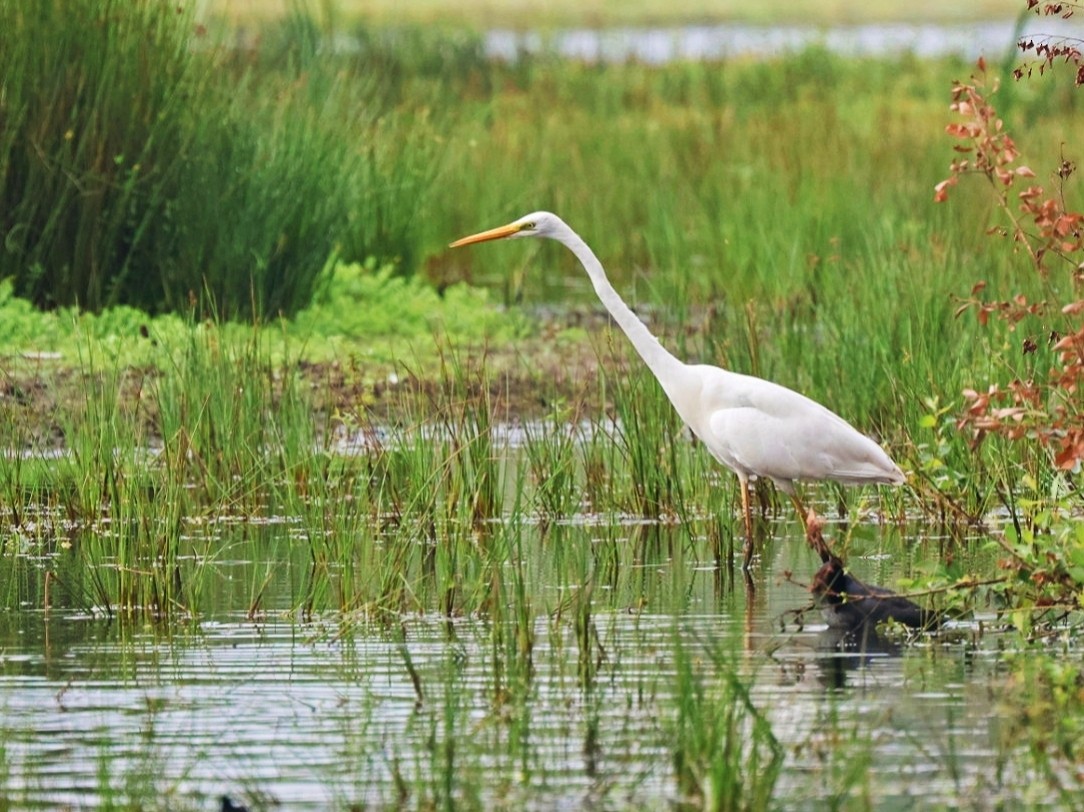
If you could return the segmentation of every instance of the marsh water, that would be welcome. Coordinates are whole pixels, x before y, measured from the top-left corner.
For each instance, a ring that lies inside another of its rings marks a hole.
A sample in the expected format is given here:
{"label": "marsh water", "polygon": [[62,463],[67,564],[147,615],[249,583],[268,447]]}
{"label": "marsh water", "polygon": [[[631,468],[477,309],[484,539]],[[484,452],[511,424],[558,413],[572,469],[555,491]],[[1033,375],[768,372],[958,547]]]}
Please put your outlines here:
{"label": "marsh water", "polygon": [[[973,618],[942,635],[845,647],[814,612],[799,623],[791,612],[809,603],[802,585],[817,567],[794,522],[779,518],[762,553],[751,593],[737,574],[704,556],[689,526],[586,516],[554,526],[526,525],[517,530],[542,582],[530,583],[531,651],[494,632],[494,617],[409,613],[390,624],[362,613],[301,616],[297,596],[311,566],[309,548],[284,519],[253,530],[226,523],[218,530],[225,552],[210,563],[199,616],[165,623],[105,617],[93,610],[18,611],[0,614],[0,757],[9,808],[94,807],[106,799],[149,798],[166,808],[216,808],[223,793],[254,808],[324,809],[407,804],[440,797],[470,808],[669,808],[684,798],[674,778],[675,650],[687,651],[707,693],[735,675],[777,739],[783,761],[774,795],[781,808],[818,808],[847,799],[884,809],[1031,802],[1028,777],[1014,773],[1007,737],[1015,714],[1001,664],[1000,641],[992,617],[981,635]],[[919,522],[904,529],[868,522],[849,528],[852,570],[872,582],[891,584],[934,560],[946,541]],[[570,607],[585,587],[561,579],[560,557],[594,557],[589,634],[578,635]],[[249,605],[255,584],[267,584],[257,612]]]}
{"label": "marsh water", "polygon": [[1041,18],[1030,13],[1020,20],[1006,19],[956,24],[924,23],[878,23],[820,28],[806,25],[780,25],[724,24],[642,28],[570,29],[548,34],[502,30],[490,31],[486,38],[486,51],[493,57],[510,60],[522,53],[547,52],[574,59],[617,62],[631,60],[655,65],[681,60],[712,60],[776,56],[815,46],[849,56],[876,56],[907,53],[924,58],[954,54],[974,58],[981,54],[993,59],[1014,51],[1019,36],[1072,35],[1071,25],[1056,17]]}

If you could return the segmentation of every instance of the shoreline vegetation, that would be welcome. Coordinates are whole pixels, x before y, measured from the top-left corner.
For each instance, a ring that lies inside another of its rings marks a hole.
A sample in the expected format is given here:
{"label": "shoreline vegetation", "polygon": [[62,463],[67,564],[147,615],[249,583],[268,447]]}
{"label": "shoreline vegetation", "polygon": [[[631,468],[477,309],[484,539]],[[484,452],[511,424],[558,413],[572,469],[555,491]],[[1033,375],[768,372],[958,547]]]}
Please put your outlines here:
{"label": "shoreline vegetation", "polygon": [[[621,290],[674,352],[781,382],[827,404],[889,447],[913,474],[912,497],[973,524],[1025,481],[1040,492],[1060,476],[1041,450],[989,442],[976,452],[955,426],[962,392],[980,379],[1044,375],[1057,364],[1057,351],[1034,337],[1065,329],[1055,314],[1034,312],[997,330],[955,313],[976,283],[1037,299],[1049,294],[1047,280],[1022,274],[1018,256],[989,236],[981,187],[961,185],[953,206],[934,206],[932,190],[954,153],[947,136],[949,79],[975,69],[957,59],[845,57],[814,47],[762,63],[585,64],[534,55],[509,65],[488,61],[471,33],[358,27],[360,51],[343,53],[321,47],[334,32],[301,12],[268,24],[247,53],[225,49],[182,7],[171,21],[157,19],[152,2],[112,7],[75,3],[102,47],[82,82],[73,84],[68,63],[35,63],[36,41],[63,22],[90,49],[77,15],[58,16],[52,2],[28,16],[16,0],[1,0],[0,8],[19,36],[6,51],[8,122],[0,149],[4,182],[3,329],[5,436],[59,440],[59,415],[93,374],[153,369],[164,377],[191,345],[258,346],[272,378],[308,371],[304,384],[323,423],[369,421],[397,380],[418,380],[420,393],[441,388],[449,354],[490,364],[475,393],[501,396],[508,415],[530,419],[571,401],[621,416],[617,381],[628,368],[628,351],[607,327],[579,270],[548,248],[450,255],[447,240],[530,209],[553,209],[588,237]],[[1004,83],[997,100],[1020,142],[1050,156],[1082,125],[1070,82]],[[116,126],[109,90],[134,60],[154,57],[178,81],[135,103],[147,116]],[[148,53],[140,26],[149,18],[160,41],[202,46]],[[65,104],[31,104],[40,87],[55,87]]]}
{"label": "shoreline vegetation", "polygon": [[[483,223],[540,207],[554,209],[589,237],[618,284],[676,352],[778,380],[833,405],[868,431],[914,447],[917,424],[936,403],[939,423],[977,371],[986,371],[999,341],[951,312],[979,277],[993,288],[1008,289],[1018,272],[963,209],[930,205],[931,191],[952,153],[943,132],[947,105],[946,79],[971,69],[956,59],[849,59],[813,48],[762,64],[583,65],[535,56],[516,65],[489,63],[470,36],[406,30],[386,39],[374,28],[361,54],[316,56],[324,29],[299,18],[271,25],[241,65],[209,55],[208,66],[278,102],[256,124],[272,128],[277,152],[240,157],[222,141],[207,166],[235,163],[220,195],[211,176],[198,176],[202,196],[180,205],[155,186],[148,205],[173,219],[194,203],[205,226],[186,224],[133,254],[132,241],[152,239],[119,215],[147,201],[138,180],[115,201],[105,192],[97,205],[116,208],[116,231],[93,230],[95,247],[112,238],[118,247],[93,260],[97,274],[117,252],[127,252],[123,283],[156,267],[140,265],[148,254],[169,259],[163,291],[145,293],[151,310],[174,309],[158,329],[140,312],[116,306],[95,317],[64,308],[38,314],[19,297],[45,290],[44,306],[79,282],[61,260],[10,238],[39,232],[38,244],[52,246],[48,205],[21,216],[19,203],[7,207],[8,246],[0,304],[7,309],[0,350],[9,359],[48,352],[78,359],[92,336],[121,364],[147,364],[147,332],[180,334],[182,325],[234,314],[282,331],[285,356],[370,368],[369,386],[397,373],[396,360],[433,370],[442,343],[484,346],[491,357],[522,355],[517,342],[557,357],[573,349],[588,360],[610,342],[585,280],[564,258],[544,248],[520,257],[502,250],[471,257],[446,253],[446,241]],[[1002,89],[1019,134],[1047,151],[1077,126],[1069,87],[1052,82]],[[9,185],[10,200],[26,201],[56,182],[57,170],[26,155],[69,140],[73,127],[50,121],[48,130],[13,132],[4,166],[10,179],[19,162],[42,175],[41,187]],[[279,122],[300,116],[309,131],[331,127],[312,142],[337,141],[356,153],[344,167],[322,147],[295,155]],[[294,202],[269,221],[263,212],[291,179],[319,165],[317,182],[291,190]],[[63,195],[56,203],[91,235],[97,212]],[[209,201],[223,195],[240,226],[223,231]],[[318,228],[279,230],[312,212],[329,213]],[[97,163],[81,171],[108,190],[119,188]],[[173,249],[190,234],[208,247],[187,248],[183,268]],[[120,287],[104,276],[87,289],[114,293]],[[228,195],[258,177],[237,207]],[[350,175],[359,155],[378,169]],[[965,461],[964,444],[948,440],[958,466]],[[108,165],[131,163],[127,150],[117,150]],[[261,274],[262,296],[245,274]],[[1045,360],[1043,352],[1024,360],[1033,368]],[[279,177],[278,161],[297,165]],[[300,273],[310,294],[291,281]]]}

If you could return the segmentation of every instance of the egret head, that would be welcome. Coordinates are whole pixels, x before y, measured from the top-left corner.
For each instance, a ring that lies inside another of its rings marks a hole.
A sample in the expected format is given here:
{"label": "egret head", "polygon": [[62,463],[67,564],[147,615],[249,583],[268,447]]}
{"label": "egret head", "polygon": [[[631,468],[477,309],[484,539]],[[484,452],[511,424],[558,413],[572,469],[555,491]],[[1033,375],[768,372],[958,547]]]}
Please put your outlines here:
{"label": "egret head", "polygon": [[450,247],[458,247],[475,243],[500,239],[530,237],[554,237],[564,224],[557,216],[549,212],[540,211],[526,215],[506,225],[462,238],[450,244]]}

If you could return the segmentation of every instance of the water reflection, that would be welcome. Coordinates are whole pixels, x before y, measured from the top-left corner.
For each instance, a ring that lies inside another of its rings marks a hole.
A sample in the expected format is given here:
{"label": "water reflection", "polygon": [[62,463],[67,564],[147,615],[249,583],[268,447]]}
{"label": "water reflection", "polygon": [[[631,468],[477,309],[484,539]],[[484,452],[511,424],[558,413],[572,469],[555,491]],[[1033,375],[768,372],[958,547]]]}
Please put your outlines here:
{"label": "water reflection", "polygon": [[[4,617],[0,695],[12,797],[31,803],[84,805],[101,790],[103,760],[113,783],[141,776],[160,792],[195,802],[229,792],[236,800],[258,792],[290,808],[325,808],[353,802],[386,804],[396,798],[396,781],[425,782],[440,772],[444,741],[454,741],[466,775],[475,770],[479,797],[531,798],[536,806],[579,805],[600,793],[611,801],[663,804],[672,799],[667,732],[675,634],[692,646],[724,646],[747,633],[743,621],[718,613],[672,617],[616,612],[594,619],[605,658],[588,684],[577,664],[576,640],[569,630],[538,619],[531,675],[517,685],[514,664],[505,663],[506,694],[495,696],[493,634],[484,621],[458,621],[452,644],[441,620],[416,619],[407,624],[406,649],[426,694],[419,705],[398,641],[377,627],[336,643],[319,629],[277,619],[260,625],[226,617],[171,636],[90,619]],[[871,767],[897,776],[885,799],[906,797],[911,790],[899,782],[900,769],[941,781],[947,798],[955,791],[935,754],[912,747],[909,741],[980,740],[991,709],[971,696],[967,684],[988,680],[992,672],[981,664],[964,682],[961,652],[950,649],[933,654],[905,650],[874,635],[857,642],[830,628],[793,633],[771,658],[753,652],[739,662],[777,734],[798,756],[782,779],[810,803],[826,796],[801,778],[803,772],[824,767],[805,763],[801,753],[832,735],[868,732]],[[760,651],[778,640],[759,615],[754,636]],[[494,785],[492,776],[518,773],[510,786]],[[979,772],[989,767],[990,753],[965,768]]]}
{"label": "water reflection", "polygon": [[[779,622],[809,598],[797,581],[820,565],[795,526],[781,525],[763,548],[755,592],[748,595],[708,523],[669,524],[637,522],[525,527],[530,617],[494,613],[440,615],[439,606],[383,623],[330,613],[301,624],[294,611],[309,563],[306,544],[285,525],[254,529],[245,544],[224,539],[228,553],[215,560],[199,620],[164,625],[110,621],[81,611],[0,612],[0,763],[7,771],[7,798],[16,806],[94,805],[104,796],[158,799],[169,808],[212,808],[223,793],[253,808],[318,809],[401,803],[421,804],[449,793],[462,805],[524,808],[665,806],[677,800],[672,765],[676,651],[690,651],[707,692],[721,684],[721,669],[736,669],[787,754],[776,796],[791,806],[821,806],[849,785],[857,758],[876,779],[869,789],[876,804],[905,805],[918,789],[943,803],[959,802],[1001,758],[990,729],[997,722],[988,697],[999,681],[997,648],[936,642],[903,646],[875,635],[849,638],[817,621],[799,630]],[[900,538],[897,529],[855,525],[850,537],[851,565],[865,578],[888,584],[922,562],[922,546]],[[259,623],[245,617],[256,584],[265,600]],[[938,742],[966,742],[966,757],[948,761]],[[1012,787],[986,791],[982,798],[1013,799]]]}
{"label": "water reflection", "polygon": [[620,62],[632,60],[649,64],[663,64],[680,60],[701,61],[778,56],[815,45],[843,55],[862,56],[910,53],[924,58],[954,54],[972,58],[983,53],[990,57],[1012,50],[1019,34],[1075,34],[1063,20],[1028,15],[1019,31],[1013,18],[960,24],[916,23],[877,23],[823,28],[797,25],[762,26],[743,24],[696,25],[665,28],[570,29],[550,34],[496,30],[488,33],[485,45],[489,56],[510,61],[525,53],[554,53],[562,57],[593,62]]}
{"label": "water reflection", "polygon": [[824,687],[831,689],[842,689],[847,687],[847,680],[850,673],[873,665],[878,658],[902,656],[903,650],[900,643],[879,634],[876,629],[866,626],[854,632],[829,626],[819,633],[816,640],[816,651],[821,655],[816,658],[819,680]]}

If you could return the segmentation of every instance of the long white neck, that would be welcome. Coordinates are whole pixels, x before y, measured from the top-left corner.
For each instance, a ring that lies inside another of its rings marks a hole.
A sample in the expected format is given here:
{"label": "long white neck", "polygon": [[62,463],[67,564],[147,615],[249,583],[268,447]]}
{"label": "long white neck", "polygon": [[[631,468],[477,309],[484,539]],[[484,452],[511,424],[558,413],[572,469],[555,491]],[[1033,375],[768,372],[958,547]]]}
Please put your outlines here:
{"label": "long white neck", "polygon": [[686,365],[668,352],[622,299],[609,281],[602,265],[590,247],[567,225],[561,222],[561,226],[550,235],[571,250],[584,267],[600,300],[626,335],[639,355],[661,383],[672,401],[676,394],[673,390],[683,379]]}

